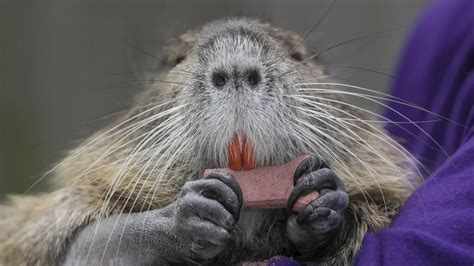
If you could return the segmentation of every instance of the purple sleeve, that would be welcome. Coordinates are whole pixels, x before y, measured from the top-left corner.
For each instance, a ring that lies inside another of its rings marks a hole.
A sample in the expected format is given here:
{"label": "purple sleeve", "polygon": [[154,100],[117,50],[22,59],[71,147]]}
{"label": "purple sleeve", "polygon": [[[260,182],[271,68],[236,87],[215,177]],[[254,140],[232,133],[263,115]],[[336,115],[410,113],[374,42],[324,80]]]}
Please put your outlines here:
{"label": "purple sleeve", "polygon": [[[389,105],[413,121],[426,121],[418,124],[424,131],[409,124],[392,124],[387,128],[391,133],[404,140],[405,147],[423,163],[431,174],[409,199],[398,216],[390,227],[377,233],[368,233],[356,261],[358,265],[474,265],[474,86],[474,0],[445,0],[435,2],[420,19],[406,46],[397,70],[397,77],[393,83],[391,94],[444,117],[442,120],[428,112],[404,105],[393,103]],[[391,111],[387,111],[386,117],[394,121],[402,121],[401,116]],[[425,122],[430,120],[441,120],[436,122]]]}
{"label": "purple sleeve", "polygon": [[473,163],[474,153],[474,137],[467,142],[417,190],[407,202],[404,208],[391,227],[383,230],[377,234],[369,233],[365,237],[362,249],[357,258],[356,265],[474,265],[474,167]]}

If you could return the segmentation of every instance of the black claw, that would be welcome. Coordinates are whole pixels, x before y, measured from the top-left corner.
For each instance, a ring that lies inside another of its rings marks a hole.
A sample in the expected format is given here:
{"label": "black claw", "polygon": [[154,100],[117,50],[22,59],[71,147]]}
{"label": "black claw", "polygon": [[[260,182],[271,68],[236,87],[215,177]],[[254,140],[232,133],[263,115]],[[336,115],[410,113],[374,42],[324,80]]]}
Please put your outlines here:
{"label": "black claw", "polygon": [[298,184],[299,185],[295,186],[289,197],[287,205],[287,210],[291,212],[293,208],[294,205],[300,197],[316,190],[312,187],[309,187]]}
{"label": "black claw", "polygon": [[296,185],[299,178],[308,173],[318,170],[322,168],[329,168],[327,164],[321,159],[318,156],[312,155],[306,159],[301,162],[300,163],[296,169],[294,175],[294,185]]}
{"label": "black claw", "polygon": [[238,201],[237,209],[231,211],[236,221],[239,219],[240,215],[240,211],[242,207],[243,201],[243,194],[239,184],[238,183],[233,175],[227,173],[215,171],[209,175],[203,178],[206,179],[217,179],[221,181],[232,189],[235,193],[237,195]]}

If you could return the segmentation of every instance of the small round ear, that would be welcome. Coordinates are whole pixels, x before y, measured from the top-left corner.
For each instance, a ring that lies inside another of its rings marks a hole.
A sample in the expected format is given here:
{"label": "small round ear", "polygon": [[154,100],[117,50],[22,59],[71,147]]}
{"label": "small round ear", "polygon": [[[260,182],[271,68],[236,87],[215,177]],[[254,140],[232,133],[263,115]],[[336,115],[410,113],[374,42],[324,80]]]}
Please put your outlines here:
{"label": "small round ear", "polygon": [[305,47],[301,37],[297,34],[291,31],[273,27],[269,27],[270,33],[272,37],[278,41],[282,42],[287,49],[289,56],[293,59],[297,61],[303,61],[308,56],[308,52]]}
{"label": "small round ear", "polygon": [[196,41],[194,32],[190,31],[182,35],[178,38],[173,39],[165,46],[164,50],[162,63],[166,66],[171,67],[175,66],[184,60],[188,56],[189,52]]}

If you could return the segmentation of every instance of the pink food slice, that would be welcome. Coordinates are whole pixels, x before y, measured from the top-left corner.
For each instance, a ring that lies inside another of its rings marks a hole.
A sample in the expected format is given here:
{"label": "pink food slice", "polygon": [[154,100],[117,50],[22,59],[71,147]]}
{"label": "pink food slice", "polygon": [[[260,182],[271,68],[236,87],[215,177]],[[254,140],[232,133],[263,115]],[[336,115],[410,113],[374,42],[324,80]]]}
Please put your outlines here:
{"label": "pink food slice", "polygon": [[[231,174],[235,177],[241,188],[243,193],[243,208],[269,209],[278,208],[286,208],[289,196],[293,189],[294,175],[296,168],[302,161],[309,156],[300,156],[291,161],[286,164],[277,166],[256,168],[252,170],[248,170],[236,171],[228,168],[212,169],[205,169],[204,176],[210,175],[213,171],[219,171]],[[306,205],[319,196],[318,192],[315,191],[304,196],[300,197],[294,206],[293,211],[300,212]]]}

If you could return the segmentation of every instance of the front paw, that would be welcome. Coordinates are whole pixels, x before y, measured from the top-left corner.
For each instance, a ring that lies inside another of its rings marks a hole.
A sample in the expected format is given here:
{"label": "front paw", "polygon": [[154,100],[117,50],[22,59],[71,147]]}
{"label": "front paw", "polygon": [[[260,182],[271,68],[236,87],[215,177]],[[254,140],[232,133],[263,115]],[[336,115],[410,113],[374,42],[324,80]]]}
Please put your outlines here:
{"label": "front paw", "polygon": [[188,256],[190,260],[209,259],[216,256],[232,242],[231,233],[238,220],[242,206],[242,192],[236,180],[231,174],[215,172],[203,179],[188,182],[183,186],[180,198],[177,203],[175,228],[177,236],[181,239]]}
{"label": "front paw", "polygon": [[303,258],[318,258],[329,252],[328,248],[335,248],[334,243],[338,236],[344,223],[344,212],[348,205],[349,199],[343,181],[316,156],[311,156],[300,164],[295,174],[295,180],[298,180],[289,198],[287,207],[290,212],[297,200],[301,197],[315,191],[319,192],[319,197],[310,202],[299,214],[292,212],[287,222],[287,232],[290,239]]}

